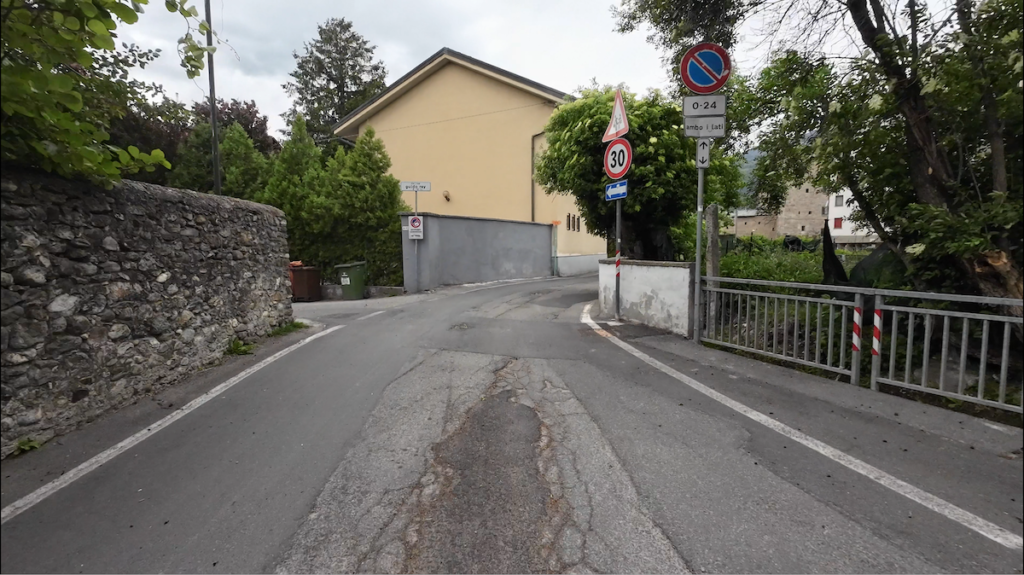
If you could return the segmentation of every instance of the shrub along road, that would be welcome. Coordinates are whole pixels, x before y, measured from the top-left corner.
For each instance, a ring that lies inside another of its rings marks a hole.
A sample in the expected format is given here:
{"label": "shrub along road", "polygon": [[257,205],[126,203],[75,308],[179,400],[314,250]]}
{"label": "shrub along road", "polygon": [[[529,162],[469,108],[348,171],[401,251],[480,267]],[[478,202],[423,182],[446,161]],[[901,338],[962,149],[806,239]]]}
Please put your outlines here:
{"label": "shrub along road", "polygon": [[[296,305],[296,315],[325,323],[323,334],[237,381],[231,378],[312,334],[301,330],[170,391],[158,402],[142,402],[28,454],[3,461],[2,571],[6,572],[258,572],[262,571],[491,572],[1020,572],[1022,500],[1021,431],[712,350],[643,327],[581,324],[583,308],[597,296],[595,277],[448,288],[432,294],[367,301]],[[759,422],[671,375],[690,377],[725,397],[890,475],[992,526],[988,532],[921,504]],[[235,384],[46,498],[30,499],[35,490],[226,381]],[[9,517],[17,501],[36,503]]]}

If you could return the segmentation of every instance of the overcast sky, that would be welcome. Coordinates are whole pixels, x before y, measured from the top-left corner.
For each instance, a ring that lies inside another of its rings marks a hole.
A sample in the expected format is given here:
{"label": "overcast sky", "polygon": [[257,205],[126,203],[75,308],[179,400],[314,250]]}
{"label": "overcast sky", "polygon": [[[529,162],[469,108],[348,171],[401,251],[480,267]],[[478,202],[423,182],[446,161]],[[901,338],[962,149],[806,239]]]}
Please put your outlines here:
{"label": "overcast sky", "polygon": [[[302,51],[303,43],[315,37],[317,25],[333,17],[349,19],[359,33],[377,47],[376,54],[387,66],[389,84],[444,46],[568,93],[596,78],[600,84],[625,82],[632,91],[642,93],[651,88],[667,88],[670,81],[659,50],[646,42],[646,31],[625,35],[614,32],[615,21],[610,0],[506,0],[483,2],[476,0],[289,0],[211,0],[213,26],[232,49],[219,47],[215,62],[217,97],[227,99],[255,100],[262,113],[267,115],[275,137],[284,125],[279,115],[290,107],[290,100],[281,86],[294,68],[293,51]],[[206,97],[208,86],[207,74],[189,81],[179,64],[175,40],[186,32],[182,16],[167,12],[160,0],[152,0],[137,24],[119,28],[120,39],[147,48],[162,48],[162,56],[152,65],[135,73],[138,78],[162,84],[170,96],[188,103]],[[753,64],[753,54],[745,53],[734,59],[741,67]],[[203,0],[193,0],[193,4],[203,11]]]}

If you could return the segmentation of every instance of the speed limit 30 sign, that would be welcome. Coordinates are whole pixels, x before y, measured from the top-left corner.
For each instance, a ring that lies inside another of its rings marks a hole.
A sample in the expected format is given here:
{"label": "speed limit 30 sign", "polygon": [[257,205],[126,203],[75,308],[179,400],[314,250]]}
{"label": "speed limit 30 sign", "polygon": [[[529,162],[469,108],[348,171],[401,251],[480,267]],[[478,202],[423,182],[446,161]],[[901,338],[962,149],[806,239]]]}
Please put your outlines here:
{"label": "speed limit 30 sign", "polygon": [[609,178],[616,180],[622,178],[628,171],[632,162],[632,150],[628,141],[623,138],[617,138],[610,143],[607,148],[604,157],[604,169]]}

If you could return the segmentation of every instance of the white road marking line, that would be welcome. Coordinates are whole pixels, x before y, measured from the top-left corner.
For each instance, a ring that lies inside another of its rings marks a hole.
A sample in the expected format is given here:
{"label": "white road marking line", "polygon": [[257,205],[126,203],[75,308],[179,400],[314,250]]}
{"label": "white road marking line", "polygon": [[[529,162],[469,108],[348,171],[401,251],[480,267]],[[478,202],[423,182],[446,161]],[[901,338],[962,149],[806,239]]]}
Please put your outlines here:
{"label": "white road marking line", "polygon": [[1016,435],[1016,433],[1013,429],[1003,425],[994,423],[988,421],[982,420],[981,423],[986,426],[990,428],[1001,432],[1010,435]]}
{"label": "white road marking line", "polygon": [[381,310],[376,312],[375,312],[359,318],[355,321],[361,321],[384,313],[388,310]]}
{"label": "white road marking line", "polygon": [[297,349],[317,339],[327,335],[346,326],[339,325],[314,334],[285,349],[280,351],[250,367],[191,401],[180,409],[83,463],[51,482],[2,509],[0,513],[0,524],[4,523],[44,500],[51,495],[104,464],[206,403],[266,366]]}
{"label": "white road marking line", "polygon": [[593,304],[587,304],[581,314],[581,322],[587,324],[593,330],[630,354],[694,389],[759,423],[880,484],[1010,549],[1024,549],[1024,538],[998,526],[847,454],[740,403],[706,386],[622,341],[591,320],[589,312]]}
{"label": "white road marking line", "polygon": [[[456,293],[451,295],[459,295],[477,292],[479,291],[526,283],[535,283],[553,281],[565,279],[569,279],[568,277],[554,276],[553,277],[533,278],[506,280],[500,280],[501,283],[495,282],[489,282],[497,285],[487,285],[487,286]],[[465,286],[476,285],[481,285],[479,284],[464,284]]]}

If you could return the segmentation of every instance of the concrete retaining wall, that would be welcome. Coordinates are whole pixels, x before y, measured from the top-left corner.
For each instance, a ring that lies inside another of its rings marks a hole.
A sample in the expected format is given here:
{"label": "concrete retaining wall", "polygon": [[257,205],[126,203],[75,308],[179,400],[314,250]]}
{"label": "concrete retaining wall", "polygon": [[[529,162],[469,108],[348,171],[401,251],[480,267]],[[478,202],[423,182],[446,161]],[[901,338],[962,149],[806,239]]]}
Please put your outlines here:
{"label": "concrete retaining wall", "polygon": [[410,293],[432,289],[439,286],[547,276],[552,275],[551,225],[525,222],[420,213],[424,221],[424,240],[408,240],[408,220],[411,214],[401,214],[403,229],[403,268],[406,291]]}
{"label": "concrete retaining wall", "polygon": [[285,215],[278,209],[237,199],[126,181],[110,190],[57,177],[9,171],[0,182],[0,236],[2,240],[0,320],[0,387],[2,391],[2,456],[10,454],[21,440],[45,441],[218,361],[232,340],[254,341],[292,319]]}
{"label": "concrete retaining wall", "polygon": [[[694,263],[690,262],[669,262],[622,260],[621,271],[621,314],[624,319],[663,329],[689,337],[692,331],[690,312]],[[613,259],[602,259],[599,268],[599,299],[602,316],[609,317],[615,314],[615,265]]]}
{"label": "concrete retaining wall", "polygon": [[599,261],[607,256],[600,254],[595,254],[591,255],[583,255],[561,256],[557,256],[557,265],[558,275],[563,277],[590,274],[598,272]]}

